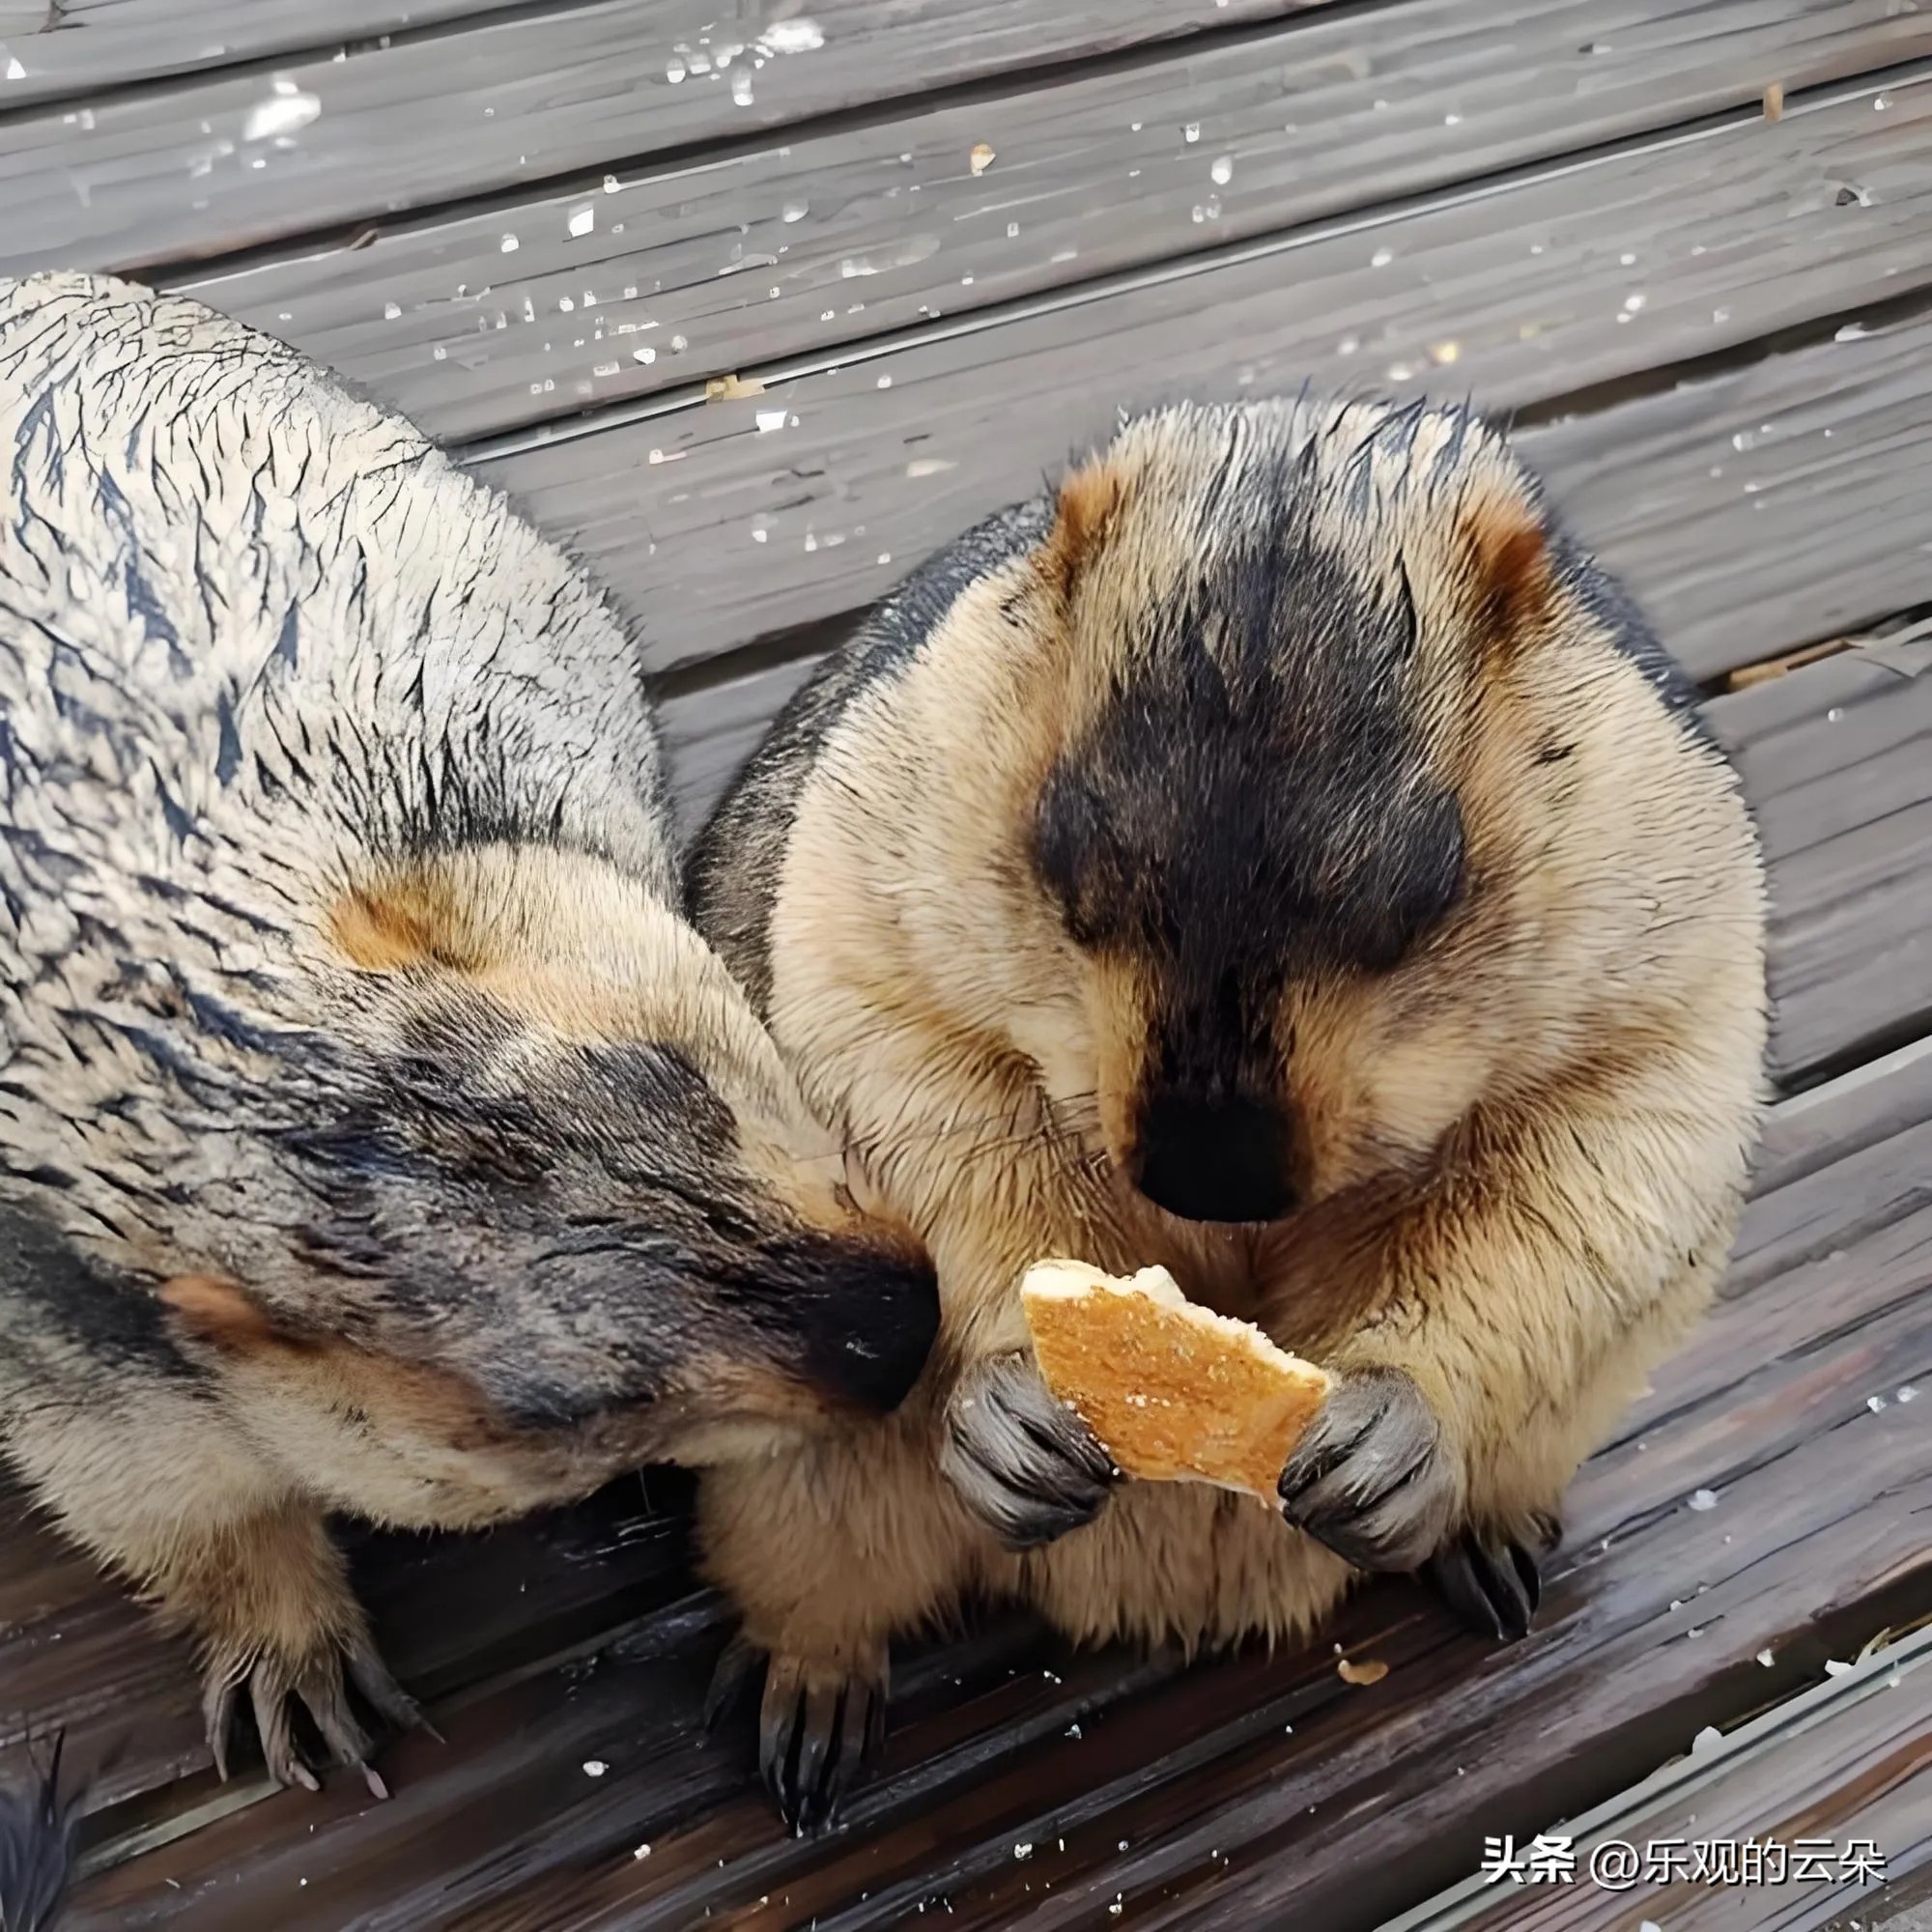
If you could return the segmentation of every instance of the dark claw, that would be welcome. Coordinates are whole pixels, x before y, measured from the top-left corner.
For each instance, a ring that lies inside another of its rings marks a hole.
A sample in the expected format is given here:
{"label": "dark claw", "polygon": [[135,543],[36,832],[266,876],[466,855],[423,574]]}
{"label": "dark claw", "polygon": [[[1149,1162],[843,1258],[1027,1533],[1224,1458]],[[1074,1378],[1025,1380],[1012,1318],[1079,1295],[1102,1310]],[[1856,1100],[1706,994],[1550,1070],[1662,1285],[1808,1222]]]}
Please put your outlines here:
{"label": "dark claw", "polygon": [[313,1768],[304,1761],[295,1740],[292,1700],[300,1700],[335,1762],[359,1773],[374,1797],[387,1799],[388,1786],[368,1763],[373,1744],[351,1706],[348,1686],[355,1685],[385,1721],[399,1729],[422,1728],[437,1736],[414,1701],[401,1690],[372,1648],[363,1641],[341,1657],[329,1652],[297,1675],[285,1661],[264,1652],[238,1672],[225,1663],[213,1666],[202,1697],[206,1733],[218,1776],[225,1781],[230,1774],[229,1743],[234,1716],[245,1685],[267,1771],[274,1782],[319,1792],[321,1785]]}
{"label": "dark claw", "polygon": [[1283,1471],[1279,1487],[1286,1518],[1362,1569],[1401,1572],[1418,1567],[1440,1541],[1453,1501],[1452,1478],[1440,1451],[1439,1423],[1412,1378],[1397,1370],[1376,1370],[1350,1376],[1337,1385]]}
{"label": "dark claw", "polygon": [[225,1783],[230,1776],[229,1739],[240,1689],[240,1680],[218,1673],[211,1673],[205,1685],[202,1708],[206,1737],[218,1777]]}
{"label": "dark claw", "polygon": [[297,1784],[313,1793],[321,1790],[320,1780],[296,1749],[289,1695],[291,1689],[285,1671],[260,1659],[250,1673],[248,1685],[266,1767],[272,1780],[281,1785]]}
{"label": "dark claw", "polygon": [[1075,1413],[1051,1395],[1028,1357],[1010,1354],[980,1363],[961,1382],[949,1403],[941,1466],[961,1497],[995,1532],[1007,1548],[1017,1550],[1046,1544],[1094,1520],[1118,1478],[1106,1452]]}
{"label": "dark claw", "polygon": [[[1538,1551],[1523,1542],[1507,1539],[1487,1542],[1468,1531],[1461,1539],[1434,1556],[1423,1571],[1424,1579],[1439,1593],[1453,1613],[1476,1634],[1507,1642],[1526,1636],[1540,1603],[1542,1584]],[[1556,1539],[1539,1537],[1540,1524],[1530,1534],[1547,1551]]]}
{"label": "dark claw", "polygon": [[760,1767],[764,1781],[787,1827],[800,1835],[824,1830],[834,1824],[846,1794],[883,1740],[885,1684],[858,1676],[837,1683],[808,1683],[798,1666],[775,1659],[768,1672],[760,1722]]}
{"label": "dark claw", "polygon": [[319,1670],[308,1673],[297,1687],[298,1693],[337,1764],[365,1772],[372,1743],[353,1715],[341,1678],[332,1671]]}
{"label": "dark claw", "polygon": [[345,1661],[351,1680],[380,1717],[397,1732],[422,1730],[439,1743],[445,1742],[416,1702],[399,1686],[373,1646],[363,1641],[350,1650]]}
{"label": "dark claw", "polygon": [[731,1637],[716,1665],[706,1692],[702,1713],[702,1729],[707,1736],[714,1734],[719,1724],[747,1699],[766,1666],[765,1654],[737,1634]]}

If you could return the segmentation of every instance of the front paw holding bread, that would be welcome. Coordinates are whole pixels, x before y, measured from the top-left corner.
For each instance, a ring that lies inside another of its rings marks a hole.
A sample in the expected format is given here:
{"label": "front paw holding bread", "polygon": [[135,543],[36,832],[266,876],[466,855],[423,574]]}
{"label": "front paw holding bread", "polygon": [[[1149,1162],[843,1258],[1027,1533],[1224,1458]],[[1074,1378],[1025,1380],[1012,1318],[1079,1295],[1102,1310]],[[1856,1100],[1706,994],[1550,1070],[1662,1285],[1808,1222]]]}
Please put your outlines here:
{"label": "front paw holding bread", "polygon": [[1372,1369],[1339,1378],[1320,1412],[1283,1469],[1277,1487],[1286,1519],[1362,1569],[1386,1572],[1415,1571],[1444,1543],[1457,1508],[1457,1484],[1438,1420],[1415,1380],[1398,1369]]}

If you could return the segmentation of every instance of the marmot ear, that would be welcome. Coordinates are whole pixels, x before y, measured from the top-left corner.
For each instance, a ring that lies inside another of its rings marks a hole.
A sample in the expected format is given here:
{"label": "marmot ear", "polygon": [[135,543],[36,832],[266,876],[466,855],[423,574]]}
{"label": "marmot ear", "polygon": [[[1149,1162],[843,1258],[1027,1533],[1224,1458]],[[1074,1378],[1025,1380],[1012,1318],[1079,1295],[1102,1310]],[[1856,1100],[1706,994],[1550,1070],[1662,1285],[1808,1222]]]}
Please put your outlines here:
{"label": "marmot ear", "polygon": [[1507,660],[1528,641],[1548,616],[1556,593],[1555,572],[1547,532],[1533,504],[1513,492],[1463,508],[1459,525],[1472,611],[1481,632],[1480,644],[1486,654]]}
{"label": "marmot ear", "polygon": [[1053,593],[1063,604],[1071,601],[1083,576],[1104,546],[1111,527],[1127,498],[1127,481],[1115,461],[1105,452],[1080,465],[1059,486],[1054,526],[1037,554],[1037,567]]}

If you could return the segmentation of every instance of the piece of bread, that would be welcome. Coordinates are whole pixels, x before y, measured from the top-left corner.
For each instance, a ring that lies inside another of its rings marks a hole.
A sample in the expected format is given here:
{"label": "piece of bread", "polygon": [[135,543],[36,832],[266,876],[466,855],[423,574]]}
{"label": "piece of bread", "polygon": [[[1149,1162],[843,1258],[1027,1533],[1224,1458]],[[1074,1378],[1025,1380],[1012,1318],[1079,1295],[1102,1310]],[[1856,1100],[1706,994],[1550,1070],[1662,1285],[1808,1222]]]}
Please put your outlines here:
{"label": "piece of bread", "polygon": [[1079,1413],[1123,1473],[1144,1480],[1200,1480],[1276,1502],[1279,1474],[1330,1390],[1328,1374],[1279,1350],[1260,1329],[1187,1301],[1164,1268],[1149,1267],[1122,1281],[1083,1264],[1048,1260],[1028,1270],[1020,1293],[1042,1377],[1053,1393]]}

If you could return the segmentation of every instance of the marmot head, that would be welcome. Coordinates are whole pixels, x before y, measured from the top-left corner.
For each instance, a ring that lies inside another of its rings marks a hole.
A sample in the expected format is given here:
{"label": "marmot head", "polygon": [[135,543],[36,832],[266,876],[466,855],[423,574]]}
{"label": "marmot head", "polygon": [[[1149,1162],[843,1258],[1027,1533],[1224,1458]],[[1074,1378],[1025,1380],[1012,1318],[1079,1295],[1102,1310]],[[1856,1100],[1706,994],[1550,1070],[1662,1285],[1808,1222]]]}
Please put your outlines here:
{"label": "marmot head", "polygon": [[[908,1240],[865,1220],[842,1191],[840,1149],[811,1117],[743,996],[680,916],[658,749],[628,630],[572,561],[399,419],[349,395],[291,351],[196,303],[98,276],[0,281],[0,422],[17,442],[17,513],[0,523],[0,693],[10,820],[0,878],[0,1024],[12,1073],[0,1108],[0,1204],[27,1208],[133,1309],[157,1281],[188,1348],[220,1348],[338,1392],[353,1362],[372,1389],[393,1369],[520,1427],[567,1429],[623,1412],[635,1435],[839,1404],[889,1409],[916,1379],[938,1324],[932,1267]],[[331,1396],[333,1410],[367,1430],[360,1397]],[[117,1347],[110,1312],[91,1339]]]}
{"label": "marmot head", "polygon": [[1190,1221],[1264,1222],[1378,1173],[1424,1163],[1475,1099],[1562,1053],[1590,966],[1588,934],[1577,923],[1577,880],[1615,873],[1570,833],[1578,739],[1628,727],[1636,758],[1673,724],[1615,647],[1604,582],[1548,521],[1536,486],[1493,432],[1457,409],[1306,402],[1180,409],[1137,420],[1060,488],[1051,532],[1032,559],[1042,614],[1027,710],[1046,722],[1034,783],[1017,806],[1018,891],[1045,911],[1032,933],[1072,954],[1100,1133],[1112,1161],[1154,1205]]}
{"label": "marmot head", "polygon": [[[348,993],[359,1010],[347,1028],[374,1050],[332,1115],[297,1125],[281,1141],[324,1209],[301,1235],[307,1256],[336,1266],[381,1269],[391,1309],[419,1305],[446,1338],[469,1327],[457,1309],[496,1305],[497,1320],[476,1330],[476,1378],[520,1423],[579,1421],[594,1407],[650,1397],[685,1426],[833,1405],[882,1412],[898,1405],[921,1372],[939,1324],[934,1268],[910,1236],[860,1212],[838,1141],[815,1120],[742,993],[692,928],[654,895],[602,867],[543,849],[455,853],[366,883],[336,908],[335,937],[364,967]],[[517,927],[534,921],[546,928],[539,948],[523,947]]]}
{"label": "marmot head", "polygon": [[319,1392],[348,1388],[368,1414],[397,1378],[480,1399],[475,1427],[567,1432],[588,1424],[675,1461],[739,1424],[811,1424],[829,1410],[889,1411],[919,1378],[939,1324],[934,1267],[911,1236],[862,1212],[848,1190],[841,1146],[812,1115],[744,994],[656,887],[598,860],[536,845],[461,848],[367,867],[330,905],[298,1023],[269,1028],[239,1016],[219,989],[160,976],[145,1028],[121,1049],[146,1122],[145,1145],[182,1146],[185,1163],[161,1189],[121,1185],[104,1213],[141,1233],[122,1242],[82,1241],[98,1260],[157,1275],[184,1338]]}

